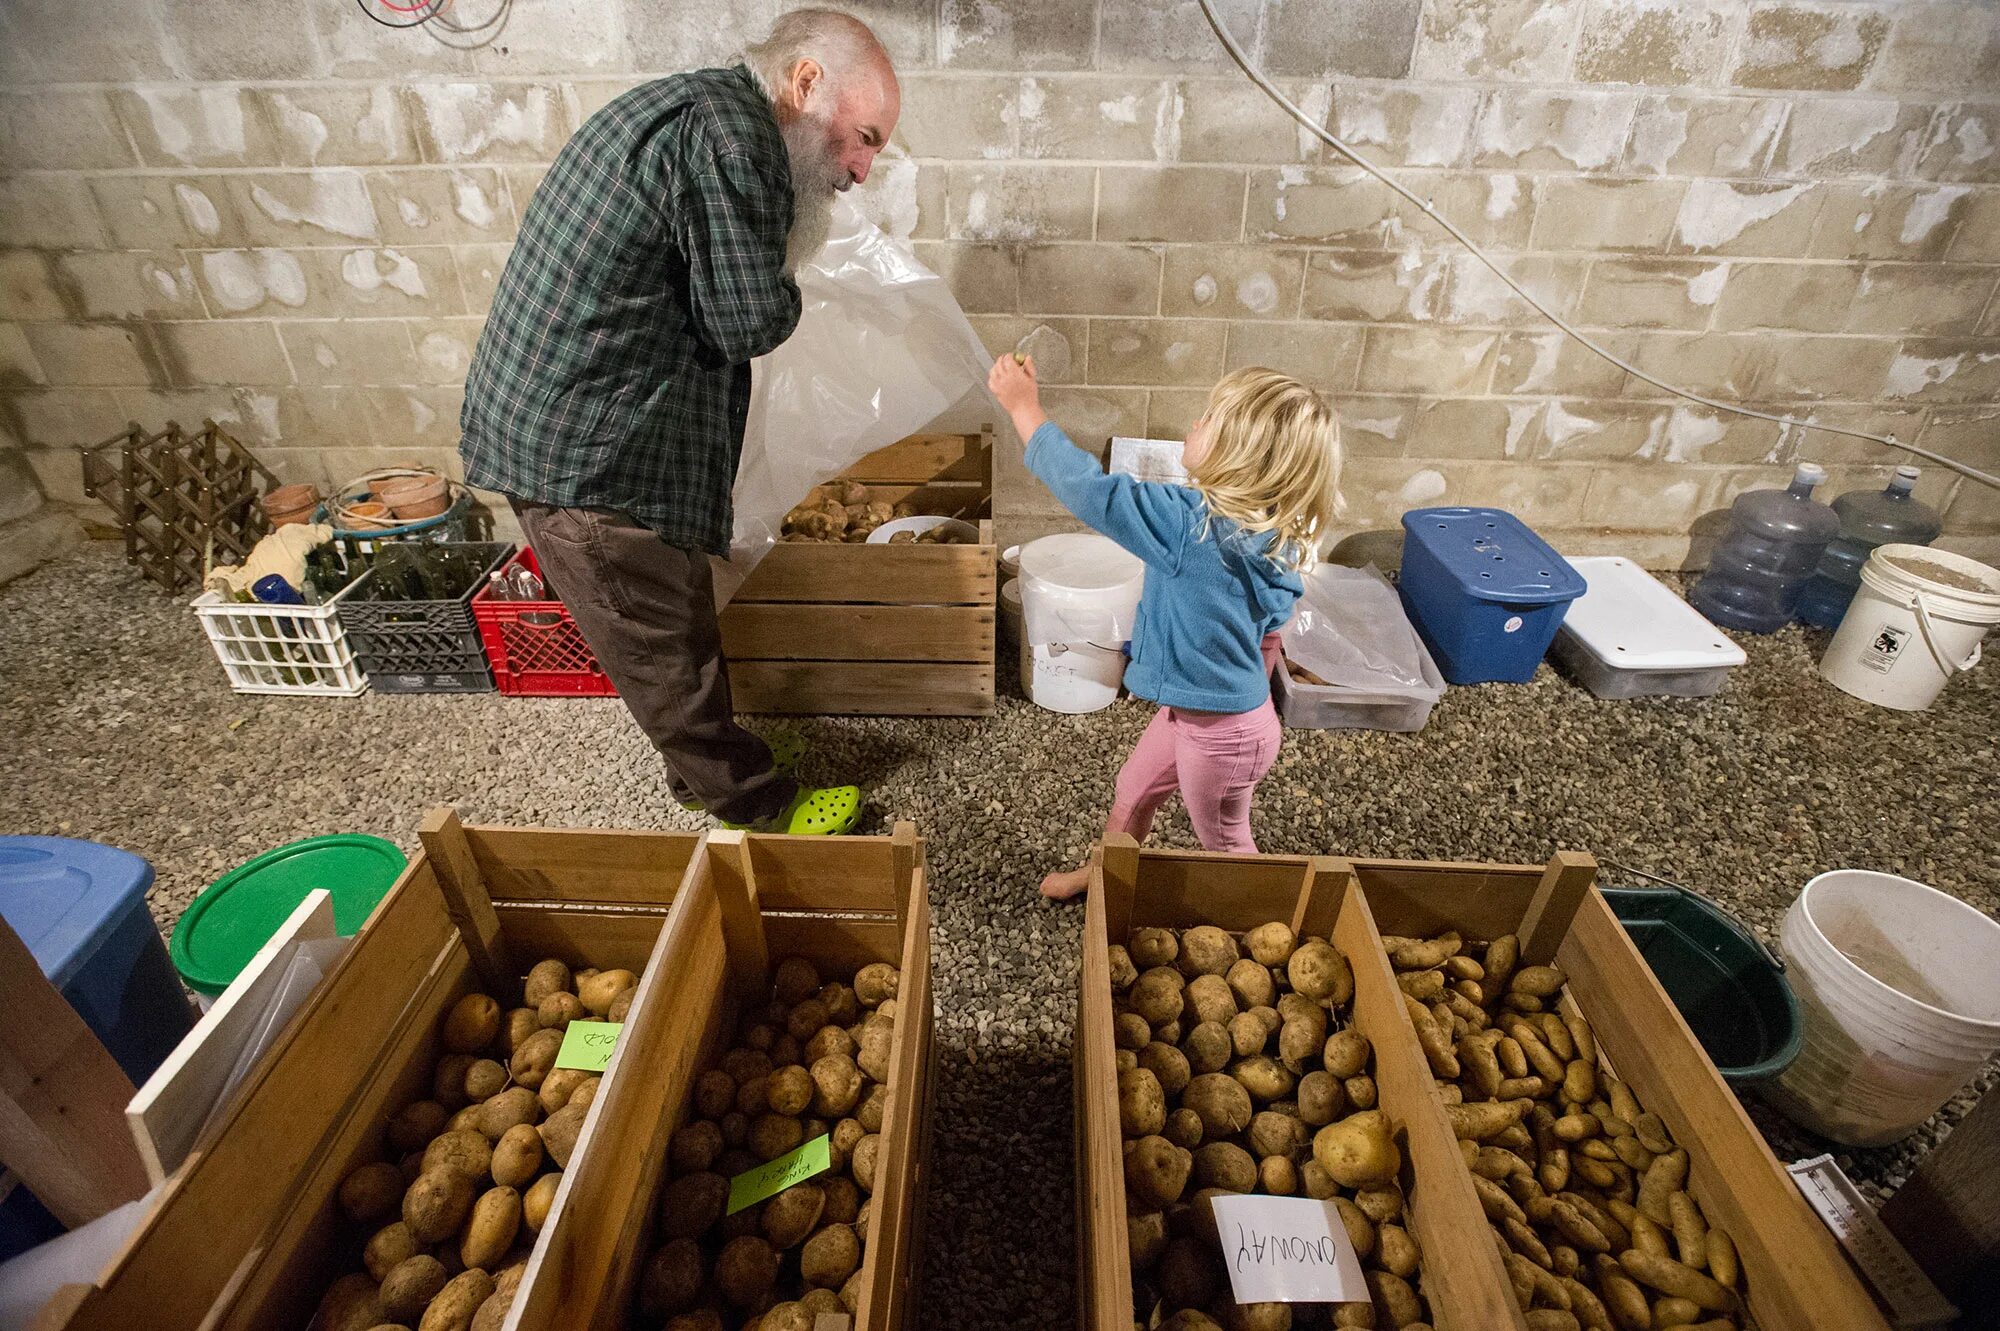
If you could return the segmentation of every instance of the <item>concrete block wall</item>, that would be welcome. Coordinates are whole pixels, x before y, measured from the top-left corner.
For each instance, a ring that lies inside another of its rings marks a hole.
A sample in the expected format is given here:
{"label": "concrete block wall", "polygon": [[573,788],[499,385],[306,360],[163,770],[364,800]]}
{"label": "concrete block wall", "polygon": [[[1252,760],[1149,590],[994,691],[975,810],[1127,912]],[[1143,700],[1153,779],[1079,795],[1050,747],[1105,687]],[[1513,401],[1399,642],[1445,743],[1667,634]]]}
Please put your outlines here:
{"label": "concrete block wall", "polygon": [[[1081,439],[1180,432],[1224,369],[1259,362],[1297,373],[1335,396],[1347,425],[1349,526],[1390,527],[1404,508],[1441,501],[1502,504],[1571,549],[1616,549],[1663,568],[1685,561],[1696,522],[1806,456],[1831,465],[1835,492],[1883,477],[1895,454],[1680,405],[1559,336],[1415,210],[1299,132],[1228,63],[1192,0],[863,0],[904,74],[904,122],[863,192],[872,213],[947,277],[990,347],[1036,351],[1056,417]],[[55,500],[84,507],[76,451],[137,420],[214,416],[242,434],[285,478],[337,482],[371,466],[417,458],[454,469],[461,378],[521,212],[555,151],[585,116],[635,81],[725,58],[770,23],[775,0],[517,0],[498,40],[475,51],[371,24],[350,0],[104,0],[85,14],[61,0],[8,0],[0,19],[0,445],[18,451]],[[2000,6],[1945,0],[1221,0],[1232,27],[1297,101],[1472,231],[1518,278],[1638,365],[1706,393],[1908,438],[1995,469],[2000,458]],[[1923,485],[1960,550],[2000,555],[2000,496],[1932,469]],[[1048,498],[1010,459],[1001,476],[1002,523],[1021,533],[1058,522]],[[475,20],[499,0],[460,0]]]}

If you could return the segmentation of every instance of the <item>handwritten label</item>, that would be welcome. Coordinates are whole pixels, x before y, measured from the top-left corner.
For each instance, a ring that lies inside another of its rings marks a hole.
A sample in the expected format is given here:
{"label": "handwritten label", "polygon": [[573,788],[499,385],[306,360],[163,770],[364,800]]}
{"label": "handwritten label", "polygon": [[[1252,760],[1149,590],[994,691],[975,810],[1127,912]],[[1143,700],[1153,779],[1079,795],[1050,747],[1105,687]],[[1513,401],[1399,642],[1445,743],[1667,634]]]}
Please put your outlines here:
{"label": "handwritten label", "polygon": [[726,1214],[732,1215],[794,1185],[828,1170],[830,1166],[830,1135],[823,1134],[789,1153],[732,1178]]}
{"label": "handwritten label", "polygon": [[1278,1302],[1364,1302],[1370,1298],[1357,1254],[1331,1202],[1259,1195],[1216,1196],[1212,1202],[1234,1299],[1239,1303]]}
{"label": "handwritten label", "polygon": [[606,1069],[614,1051],[621,1023],[574,1020],[567,1027],[554,1064],[558,1068],[566,1068],[601,1073]]}

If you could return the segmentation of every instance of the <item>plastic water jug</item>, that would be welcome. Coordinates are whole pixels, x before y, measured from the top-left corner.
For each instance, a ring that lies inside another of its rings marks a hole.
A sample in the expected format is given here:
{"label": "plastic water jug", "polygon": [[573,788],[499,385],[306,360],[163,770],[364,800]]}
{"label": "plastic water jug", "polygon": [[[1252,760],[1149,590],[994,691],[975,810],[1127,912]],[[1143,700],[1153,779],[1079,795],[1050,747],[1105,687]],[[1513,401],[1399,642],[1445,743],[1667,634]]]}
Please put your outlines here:
{"label": "plastic water jug", "polygon": [[1726,627],[1761,633],[1773,632],[1793,619],[1801,593],[1831,541],[1840,533],[1841,520],[1831,508],[1812,499],[1812,490],[1826,479],[1825,469],[1815,463],[1800,463],[1788,488],[1749,491],[1737,498],[1732,506],[1730,530],[1710,560],[1709,568],[1690,593],[1690,602],[1713,622]]}
{"label": "plastic water jug", "polygon": [[1900,466],[1884,490],[1849,491],[1832,501],[1831,507],[1841,520],[1841,533],[1828,547],[1801,596],[1797,617],[1810,624],[1829,629],[1838,628],[1859,585],[1862,568],[1875,548],[1887,544],[1929,545],[1941,532],[1941,518],[1935,509],[1911,496],[1921,470],[1912,466]]}

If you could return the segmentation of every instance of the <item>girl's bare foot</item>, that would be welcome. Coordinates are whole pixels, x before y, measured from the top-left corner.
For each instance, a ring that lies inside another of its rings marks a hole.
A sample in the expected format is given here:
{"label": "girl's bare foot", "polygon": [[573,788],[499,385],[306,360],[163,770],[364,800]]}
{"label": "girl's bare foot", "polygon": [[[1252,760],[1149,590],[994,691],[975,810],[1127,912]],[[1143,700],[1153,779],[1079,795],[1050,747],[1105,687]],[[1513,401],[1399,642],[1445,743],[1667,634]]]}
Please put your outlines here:
{"label": "girl's bare foot", "polygon": [[1052,900],[1063,901],[1072,899],[1085,893],[1088,887],[1089,875],[1087,868],[1080,868],[1066,872],[1053,873],[1045,877],[1040,886],[1041,894]]}

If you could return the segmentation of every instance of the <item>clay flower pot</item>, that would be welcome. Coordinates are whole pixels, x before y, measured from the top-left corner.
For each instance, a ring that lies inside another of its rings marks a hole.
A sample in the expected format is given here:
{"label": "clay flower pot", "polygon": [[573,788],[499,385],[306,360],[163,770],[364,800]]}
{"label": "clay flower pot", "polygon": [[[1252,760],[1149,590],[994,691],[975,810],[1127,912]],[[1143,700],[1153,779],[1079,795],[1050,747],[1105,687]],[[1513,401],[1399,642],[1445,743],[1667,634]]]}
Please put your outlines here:
{"label": "clay flower pot", "polygon": [[387,505],[376,500],[348,505],[340,517],[349,529],[356,530],[383,529],[395,525]]}
{"label": "clay flower pot", "polygon": [[260,502],[272,528],[309,521],[320,499],[317,487],[308,482],[278,487],[262,497]]}
{"label": "clay flower pot", "polygon": [[387,478],[374,484],[374,492],[379,499],[386,503],[399,521],[412,521],[438,516],[446,512],[450,505],[449,488],[446,478],[436,475]]}

